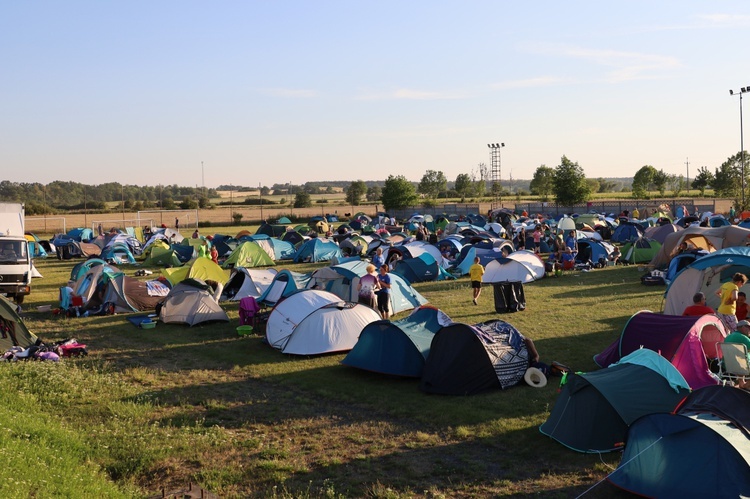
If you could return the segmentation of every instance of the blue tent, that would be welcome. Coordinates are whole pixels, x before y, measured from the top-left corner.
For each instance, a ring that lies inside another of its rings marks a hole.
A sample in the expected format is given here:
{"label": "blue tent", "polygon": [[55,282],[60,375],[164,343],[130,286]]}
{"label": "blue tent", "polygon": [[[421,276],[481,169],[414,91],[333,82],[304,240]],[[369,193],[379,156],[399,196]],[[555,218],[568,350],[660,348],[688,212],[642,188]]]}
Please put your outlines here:
{"label": "blue tent", "polygon": [[611,251],[611,246],[598,240],[585,238],[587,239],[578,239],[578,246],[579,250],[576,256],[576,262],[582,263],[586,263],[590,261],[597,265],[601,264],[606,262]]}
{"label": "blue tent", "polygon": [[364,327],[355,346],[342,361],[344,365],[370,371],[391,375],[409,377],[421,377],[425,362],[429,354],[431,342],[435,334],[441,327],[450,323],[450,319],[437,308],[426,306],[417,307],[407,318],[396,321],[383,320],[371,323]]}
{"label": "blue tent", "polygon": [[93,267],[100,265],[105,265],[107,262],[99,258],[91,258],[86,260],[75,265],[72,270],[70,276],[70,280],[76,281]]}
{"label": "blue tent", "polygon": [[127,244],[118,242],[102,250],[100,257],[103,260],[116,264],[123,264],[127,263],[131,264],[135,264],[136,262],[135,258]]}
{"label": "blue tent", "polygon": [[75,228],[68,231],[67,235],[76,241],[81,242],[86,242],[94,238],[94,234],[92,229],[86,228]]}
{"label": "blue tent", "polygon": [[670,262],[665,276],[664,278],[666,283],[669,284],[681,270],[685,268],[697,259],[709,254],[709,252],[705,250],[693,250],[676,255]]}
{"label": "blue tent", "polygon": [[319,238],[312,238],[301,245],[294,255],[293,260],[295,263],[304,262],[315,262],[328,261],[334,257],[339,257],[343,256],[339,247],[335,242]]}
{"label": "blue tent", "polygon": [[607,477],[611,483],[632,493],[650,497],[747,497],[750,492],[750,393],[733,387],[709,386],[694,391],[671,413],[649,414],[637,420],[629,429],[627,443],[619,467]]}
{"label": "blue tent", "polygon": [[180,262],[185,263],[189,262],[193,257],[193,247],[185,244],[173,243],[170,247],[175,253]]}
{"label": "blue tent", "polygon": [[311,277],[311,274],[304,274],[282,269],[275,276],[271,284],[257,300],[258,303],[273,306],[280,300],[289,296],[298,290],[305,289]]}
{"label": "blue tent", "polygon": [[644,234],[644,230],[640,224],[628,222],[622,222],[615,230],[611,237],[611,241],[614,243],[623,243],[641,238]]}
{"label": "blue tent", "polygon": [[[366,269],[370,262],[359,259],[355,259],[319,269],[313,272],[306,287],[325,290],[339,296],[342,300],[355,302],[358,298],[357,286],[360,278],[366,274]],[[395,273],[390,273],[391,281],[391,291],[390,295],[391,301],[390,312],[394,314],[426,304],[427,300],[411,286],[405,278]]]}
{"label": "blue tent", "polygon": [[396,265],[392,273],[402,277],[410,283],[450,279],[456,278],[447,272],[440,266],[432,255],[428,253],[424,253],[415,258],[408,258],[396,261]]}

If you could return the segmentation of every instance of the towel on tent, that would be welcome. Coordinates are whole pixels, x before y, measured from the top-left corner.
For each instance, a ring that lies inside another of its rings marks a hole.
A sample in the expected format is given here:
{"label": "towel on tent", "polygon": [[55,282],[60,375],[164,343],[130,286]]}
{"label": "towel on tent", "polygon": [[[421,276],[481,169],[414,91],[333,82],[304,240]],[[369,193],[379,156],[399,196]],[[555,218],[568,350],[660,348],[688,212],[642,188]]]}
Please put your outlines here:
{"label": "towel on tent", "polygon": [[169,286],[158,280],[151,280],[146,282],[147,287],[149,296],[158,296],[165,297],[169,294],[170,290]]}

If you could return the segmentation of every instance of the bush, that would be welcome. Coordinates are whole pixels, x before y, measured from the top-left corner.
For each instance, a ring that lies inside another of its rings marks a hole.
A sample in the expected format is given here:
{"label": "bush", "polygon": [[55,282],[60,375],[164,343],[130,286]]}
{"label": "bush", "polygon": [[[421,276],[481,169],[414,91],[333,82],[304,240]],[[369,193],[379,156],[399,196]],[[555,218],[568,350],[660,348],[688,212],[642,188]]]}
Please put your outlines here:
{"label": "bush", "polygon": [[243,214],[241,213],[234,213],[232,216],[233,222],[235,225],[239,225],[240,224],[243,217]]}
{"label": "bush", "polygon": [[326,199],[319,199],[315,201],[317,205],[318,204],[327,204],[328,202],[328,200]]}

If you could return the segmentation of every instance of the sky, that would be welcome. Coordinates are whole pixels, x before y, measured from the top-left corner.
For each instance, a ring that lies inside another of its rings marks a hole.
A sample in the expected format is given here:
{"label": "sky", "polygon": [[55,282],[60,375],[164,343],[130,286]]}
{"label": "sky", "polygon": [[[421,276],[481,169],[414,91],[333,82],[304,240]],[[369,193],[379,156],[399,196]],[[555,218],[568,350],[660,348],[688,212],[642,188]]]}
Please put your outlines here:
{"label": "sky", "polygon": [[608,2],[592,1],[538,2],[410,0],[354,1],[68,1],[3,2],[0,17],[0,180],[49,183],[56,180],[137,185],[171,184],[212,187],[224,184],[251,186],[333,180],[383,180],[395,174],[417,182],[427,170],[442,171],[449,181],[491,162],[487,143],[501,143],[501,180],[530,179],[539,165],[557,167],[563,154],[580,165],[588,177],[629,177],[646,164],[671,174],[694,175],[701,165],[713,170],[740,149],[740,99],[728,91],[750,86],[747,51],[750,34],[750,2],[734,0],[715,2],[687,0]]}

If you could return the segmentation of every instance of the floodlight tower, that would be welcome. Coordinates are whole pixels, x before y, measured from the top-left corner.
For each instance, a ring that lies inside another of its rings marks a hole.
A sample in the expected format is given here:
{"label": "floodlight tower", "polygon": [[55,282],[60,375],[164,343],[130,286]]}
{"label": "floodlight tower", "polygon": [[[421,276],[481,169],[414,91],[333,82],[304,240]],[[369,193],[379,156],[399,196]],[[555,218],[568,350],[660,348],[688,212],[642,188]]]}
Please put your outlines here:
{"label": "floodlight tower", "polygon": [[742,94],[750,91],[750,86],[746,87],[742,87],[738,93],[730,89],[729,91],[730,95],[739,95],[740,130],[741,148],[741,205],[740,210],[744,210],[746,208],[745,203],[745,161],[744,140],[743,126],[742,103]]}
{"label": "floodlight tower", "polygon": [[496,198],[498,197],[501,190],[501,149],[506,145],[503,143],[491,143],[487,145],[490,150],[490,171],[493,188]]}

